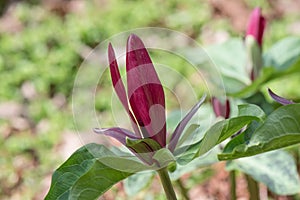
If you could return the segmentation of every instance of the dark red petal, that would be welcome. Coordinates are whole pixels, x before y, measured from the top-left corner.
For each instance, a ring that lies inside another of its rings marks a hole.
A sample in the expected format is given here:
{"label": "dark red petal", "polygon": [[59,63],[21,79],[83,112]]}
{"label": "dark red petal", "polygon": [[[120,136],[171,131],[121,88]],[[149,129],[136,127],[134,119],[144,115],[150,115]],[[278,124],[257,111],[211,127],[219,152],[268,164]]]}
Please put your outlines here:
{"label": "dark red petal", "polygon": [[230,103],[228,99],[226,99],[226,108],[225,117],[223,118],[228,119],[230,115]]}
{"label": "dark red petal", "polygon": [[126,60],[127,79],[128,87],[128,94],[130,105],[139,126],[142,127],[143,136],[146,138],[149,137],[153,139],[159,143],[163,148],[166,143],[165,104],[165,100],[163,88],[156,72],[153,65],[150,57],[143,43],[139,37],[133,34],[129,36],[127,43]]}
{"label": "dark red petal", "polygon": [[230,112],[230,103],[228,99],[227,98],[225,104],[222,104],[216,97],[212,97],[212,103],[211,101],[213,108],[214,112],[216,116],[216,117],[220,117],[220,116],[225,118],[225,119],[229,118]]}
{"label": "dark red petal", "polygon": [[128,102],[127,100],[126,91],[122,80],[120,74],[116,58],[115,57],[115,53],[111,43],[109,43],[108,48],[108,56],[110,68],[110,72],[113,85],[114,88],[121,102],[127,111],[128,110],[129,110]]}
{"label": "dark red petal", "polygon": [[265,19],[261,14],[260,18],[259,23],[260,21],[259,26],[258,41],[258,42],[260,45],[261,47],[262,45],[263,39],[264,29],[265,31],[266,21]]}
{"label": "dark red petal", "polygon": [[260,46],[262,46],[263,35],[266,23],[266,21],[264,17],[263,17],[261,13],[261,9],[259,8],[255,8],[252,12],[249,18],[247,30],[246,35],[252,35],[257,41]]}
{"label": "dark red petal", "polygon": [[110,68],[110,72],[113,85],[114,88],[120,100],[131,119],[132,125],[137,136],[141,136],[141,134],[137,126],[136,127],[136,122],[129,108],[129,106],[125,88],[122,80],[120,74],[117,61],[116,59],[114,50],[111,44],[112,43],[109,43],[108,48],[108,57]]}
{"label": "dark red petal", "polygon": [[282,97],[281,97],[276,94],[270,89],[268,87],[268,92],[271,97],[277,102],[283,105],[294,104],[294,102],[286,99]]}
{"label": "dark red petal", "polygon": [[204,103],[206,96],[207,95],[203,95],[199,102],[195,105],[193,107],[181,121],[177,126],[175,129],[175,131],[173,133],[170,141],[168,147],[171,152],[173,152],[183,131],[190,120],[198,110],[203,103]]}

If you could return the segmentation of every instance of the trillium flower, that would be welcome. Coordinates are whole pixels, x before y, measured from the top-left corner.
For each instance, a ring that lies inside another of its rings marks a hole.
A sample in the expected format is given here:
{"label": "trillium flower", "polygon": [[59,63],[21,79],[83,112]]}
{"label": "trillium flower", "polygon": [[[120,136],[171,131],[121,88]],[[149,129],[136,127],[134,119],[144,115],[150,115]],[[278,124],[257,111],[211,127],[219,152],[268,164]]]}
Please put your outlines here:
{"label": "trillium flower", "polygon": [[264,17],[261,12],[261,9],[257,7],[252,12],[249,19],[248,24],[246,35],[246,37],[252,36],[256,40],[260,47],[262,47],[263,37],[266,21]]}
{"label": "trillium flower", "polygon": [[222,117],[226,119],[228,119],[230,115],[230,104],[228,99],[227,98],[224,104],[220,102],[220,100],[215,97],[212,97],[211,103],[213,108],[214,114],[215,112],[216,117]]}
{"label": "trillium flower", "polygon": [[265,30],[266,21],[262,14],[261,13],[261,9],[259,8],[255,8],[252,12],[249,18],[246,34],[245,41],[248,57],[248,65],[247,67],[250,74],[250,76],[251,80],[255,80],[258,75],[260,70],[262,66],[262,47],[264,30]]}
{"label": "trillium flower", "polygon": [[147,50],[142,41],[138,36],[131,34],[127,40],[126,53],[126,68],[127,90],[126,90],[120,74],[119,69],[114,50],[110,43],[108,47],[108,56],[111,78],[114,89],[118,97],[126,111],[131,121],[133,132],[123,128],[117,127],[102,129],[97,128],[93,131],[104,134],[114,138],[131,150],[134,154],[144,162],[150,165],[156,162],[152,157],[157,150],[167,147],[172,152],[174,151],[181,134],[189,121],[197,111],[205,99],[205,96],[197,103],[178,125],[172,135],[167,146],[166,118],[165,109],[165,97],[162,85],[156,72],[153,64]]}
{"label": "trillium flower", "polygon": [[268,92],[269,94],[272,98],[274,100],[279,103],[283,105],[294,104],[294,102],[292,101],[279,96],[272,91],[272,90],[268,88]]}

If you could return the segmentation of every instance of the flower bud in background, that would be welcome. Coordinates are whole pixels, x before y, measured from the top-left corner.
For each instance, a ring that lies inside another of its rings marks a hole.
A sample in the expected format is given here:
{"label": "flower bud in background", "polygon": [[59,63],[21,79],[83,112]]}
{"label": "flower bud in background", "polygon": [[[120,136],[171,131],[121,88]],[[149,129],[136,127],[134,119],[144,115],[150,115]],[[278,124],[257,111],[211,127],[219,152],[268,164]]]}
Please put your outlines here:
{"label": "flower bud in background", "polygon": [[216,116],[217,117],[222,117],[226,119],[228,119],[230,115],[230,104],[228,99],[227,98],[224,104],[220,102],[220,100],[215,97],[212,97],[211,104],[212,102],[213,109]]}
{"label": "flower bud in background", "polygon": [[249,18],[246,34],[245,40],[245,44],[248,58],[247,69],[250,75],[251,81],[255,80],[259,73],[262,67],[262,51],[263,35],[266,23],[266,19],[262,16],[260,8],[255,8],[252,12]]}

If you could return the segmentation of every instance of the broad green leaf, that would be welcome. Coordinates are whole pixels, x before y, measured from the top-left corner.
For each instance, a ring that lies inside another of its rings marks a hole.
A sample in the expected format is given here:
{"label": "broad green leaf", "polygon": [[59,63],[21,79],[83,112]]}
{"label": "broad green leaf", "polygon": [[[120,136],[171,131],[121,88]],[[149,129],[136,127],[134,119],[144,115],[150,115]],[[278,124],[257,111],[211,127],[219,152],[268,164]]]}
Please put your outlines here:
{"label": "broad green leaf", "polygon": [[220,149],[217,145],[216,147],[206,154],[200,157],[198,157],[193,160],[185,165],[181,165],[177,164],[176,170],[170,173],[170,176],[172,180],[176,180],[180,178],[181,176],[185,174],[190,173],[202,167],[206,167],[211,165],[219,161],[217,157],[217,154],[220,153]]}
{"label": "broad green leaf", "polygon": [[120,171],[109,167],[105,165],[99,161],[96,161],[91,167],[88,171],[88,172],[79,177],[77,181],[73,184],[70,192],[69,199],[76,199],[80,200],[81,199],[83,200],[96,199],[105,192],[118,182],[126,178],[131,175],[131,173],[125,172]]}
{"label": "broad green leaf", "polygon": [[236,136],[229,141],[224,148],[223,151],[224,152],[230,151],[232,149],[236,146],[241,144],[248,143],[253,133],[261,123],[257,122],[258,121],[253,121],[252,123],[247,126],[246,130],[245,130],[241,133]]}
{"label": "broad green leaf", "polygon": [[135,173],[141,171],[152,169],[156,168],[155,167],[155,165],[150,166],[140,162],[139,160],[135,158],[130,155],[129,157],[110,156],[103,157],[101,158],[101,162],[112,168],[116,169],[120,171],[125,171],[131,173]]}
{"label": "broad green leaf", "polygon": [[207,48],[207,52],[210,57],[216,65],[219,70],[224,78],[224,85],[228,93],[234,93],[239,91],[239,89],[246,87],[246,85],[250,83],[249,75],[246,71],[246,53],[244,45],[242,40],[236,38],[227,41],[221,44],[214,45]]}
{"label": "broad green leaf", "polygon": [[250,157],[245,158],[241,158],[233,161],[228,162],[227,167],[228,170],[238,170],[243,172],[253,177],[256,181],[264,183],[271,191],[279,195],[289,195],[294,194],[300,192],[300,181],[295,162],[292,156],[285,152],[286,151],[279,150],[270,152]]}
{"label": "broad green leaf", "polygon": [[266,116],[264,112],[259,106],[252,104],[241,104],[243,105],[238,105],[238,111],[239,111],[238,115],[241,116],[255,116],[259,118],[261,122],[262,121],[265,121],[263,120],[267,117]]}
{"label": "broad green leaf", "polygon": [[146,171],[144,172],[140,172],[128,177],[128,178],[124,180],[124,188],[127,195],[131,196],[135,195],[143,189],[146,188],[154,176],[154,171]]}
{"label": "broad green leaf", "polygon": [[[46,199],[60,199],[65,196],[69,196],[70,190],[75,182],[77,181],[80,176],[88,171],[96,161],[94,156],[91,152],[97,147],[93,146],[96,144],[91,144],[77,150],[66,162],[55,171],[52,177],[52,182],[51,187]],[[99,148],[99,153],[104,152],[109,154],[107,155],[111,155],[111,152],[107,151],[107,149],[103,148]]]}
{"label": "broad green leaf", "polygon": [[205,135],[200,145],[197,155],[202,155],[208,151],[216,145],[220,143],[232,135],[237,132],[246,125],[247,125],[254,120],[257,120],[257,117],[253,116],[243,116],[239,117],[233,118],[218,122],[209,129]]}
{"label": "broad green leaf", "polygon": [[289,37],[280,41],[273,46],[266,52],[264,56],[265,66],[274,66],[278,71],[282,71],[286,70],[292,66],[296,62],[300,60],[300,38],[298,37]]}
{"label": "broad green leaf", "polygon": [[[94,144],[88,144],[79,149],[64,163],[54,172],[50,189],[45,199],[47,200],[68,199],[86,199],[84,200],[95,199],[101,195],[116,183],[126,178],[138,170],[146,170],[147,168],[144,164],[130,157],[130,153],[127,157],[119,157],[102,145]],[[113,168],[117,166],[120,168]]]}
{"label": "broad green leaf", "polygon": [[259,118],[255,116],[240,116],[234,118],[228,119],[221,121],[218,122],[208,129],[208,130],[201,141],[189,146],[184,147],[180,148],[176,151],[175,150],[175,155],[179,155],[178,156],[177,162],[181,164],[185,164],[189,162],[195,158],[204,154],[223,141],[237,132],[245,126],[249,124],[254,120],[259,120]]}
{"label": "broad green leaf", "polygon": [[167,165],[173,162],[175,162],[175,158],[171,151],[167,148],[163,148],[155,152],[154,156],[153,154],[153,159],[156,160],[159,165],[159,167],[164,167],[169,166]]}
{"label": "broad green leaf", "polygon": [[226,147],[225,148],[222,154],[218,155],[219,160],[229,160],[238,158],[243,157],[251,156],[273,150],[281,148],[300,143],[300,104],[290,104],[292,105],[283,106],[279,108],[270,114],[267,118],[264,123],[257,128],[252,135],[249,141],[241,144],[237,142],[235,147],[232,143],[230,148]]}

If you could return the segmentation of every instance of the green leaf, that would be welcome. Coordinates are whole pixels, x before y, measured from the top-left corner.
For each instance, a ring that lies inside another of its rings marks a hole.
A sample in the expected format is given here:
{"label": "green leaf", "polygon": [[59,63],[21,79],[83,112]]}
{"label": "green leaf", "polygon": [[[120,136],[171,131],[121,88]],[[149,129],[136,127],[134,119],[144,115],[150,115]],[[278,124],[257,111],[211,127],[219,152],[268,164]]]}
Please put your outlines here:
{"label": "green leaf", "polygon": [[155,152],[154,157],[153,155],[153,159],[157,161],[157,162],[161,168],[165,167],[170,164],[170,163],[175,162],[175,158],[171,151],[167,148],[163,148]]}
{"label": "green leaf", "polygon": [[259,118],[255,116],[241,116],[229,119],[228,119],[221,121],[218,122],[208,129],[203,138],[201,141],[189,146],[183,147],[175,151],[175,155],[179,155],[177,161],[181,164],[185,164],[189,162],[195,158],[200,156],[204,154],[223,141],[237,132],[241,129],[246,125],[250,124],[253,120],[259,120]]}
{"label": "green leaf", "polygon": [[266,52],[264,56],[265,66],[274,66],[277,71],[283,71],[287,70],[292,66],[298,61],[299,61],[300,53],[300,38],[298,37],[289,37],[282,40],[277,43],[270,49]]}
{"label": "green leaf", "polygon": [[91,199],[95,199],[109,189],[116,183],[126,178],[138,170],[144,170],[148,168],[141,162],[134,160],[130,154],[126,157],[119,157],[102,145],[94,144],[88,144],[79,149],[64,163],[54,172],[50,189],[45,199],[47,200],[68,199],[83,199],[87,200]]}
{"label": "green leaf", "polygon": [[109,156],[103,157],[101,158],[101,162],[107,165],[112,168],[116,169],[120,171],[125,171],[131,173],[135,173],[141,171],[152,169],[156,168],[155,167],[155,165],[152,165],[150,166],[140,162],[140,160],[135,157],[132,157],[132,155],[130,155],[125,157],[113,156]]}
{"label": "green leaf", "polygon": [[[216,65],[220,71],[225,81],[223,81],[227,92],[232,93],[238,92],[240,88],[244,88],[250,81],[249,76],[245,69],[246,65],[246,54],[245,47],[242,40],[236,38],[227,41],[221,44],[211,46],[207,48],[207,52],[210,57]],[[230,51],[227,50],[230,49]]]}
{"label": "green leaf", "polygon": [[126,140],[126,146],[131,148],[135,150],[135,152],[142,153],[147,153],[155,151],[161,149],[161,146],[154,140],[150,138],[136,139],[131,139],[127,137]]}
{"label": "green leaf", "polygon": [[237,132],[246,125],[247,125],[254,120],[257,120],[258,118],[254,116],[239,116],[241,117],[237,117],[221,121],[212,126],[206,133],[200,145],[197,155],[202,155],[207,152],[216,145],[220,143],[232,135]]}
{"label": "green leaf", "polygon": [[285,151],[279,150],[270,152],[250,157],[238,159],[227,163],[227,170],[238,170],[252,176],[255,180],[263,183],[273,192],[279,195],[289,195],[297,193],[300,191],[300,181],[295,162],[292,156],[285,152]]}
{"label": "green leaf", "polygon": [[265,120],[266,116],[264,112],[259,106],[252,104],[241,104],[243,105],[238,105],[238,111],[239,111],[238,115],[241,116],[254,116],[258,117],[261,122],[263,122]]}
{"label": "green leaf", "polygon": [[131,175],[131,173],[125,172],[120,171],[109,167],[98,161],[96,161],[92,166],[87,173],[83,174],[75,183],[72,187],[70,193],[69,199],[82,199],[87,200],[91,199],[96,199],[105,192],[118,182],[126,178]]}
{"label": "green leaf", "polygon": [[220,153],[220,149],[219,147],[215,147],[208,153],[200,157],[195,158],[195,159],[188,163],[184,165],[177,165],[176,170],[170,173],[170,176],[172,180],[176,180],[180,178],[181,176],[185,174],[190,173],[202,167],[206,167],[211,165],[219,161],[217,157],[217,154]]}
{"label": "green leaf", "polygon": [[257,128],[252,135],[249,141],[241,144],[237,142],[235,147],[232,143],[230,148],[226,147],[225,148],[222,154],[218,155],[219,160],[229,160],[244,157],[250,156],[281,148],[300,143],[300,104],[290,104],[292,105],[283,106],[279,108],[270,114],[267,118],[264,123]]}
{"label": "green leaf", "polygon": [[139,192],[146,187],[147,187],[150,182],[154,176],[154,171],[147,171],[145,172],[140,172],[133,175],[124,180],[124,188],[127,195],[131,196],[135,195]]}

